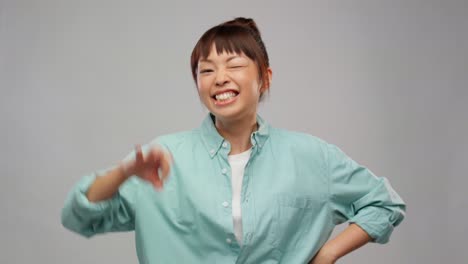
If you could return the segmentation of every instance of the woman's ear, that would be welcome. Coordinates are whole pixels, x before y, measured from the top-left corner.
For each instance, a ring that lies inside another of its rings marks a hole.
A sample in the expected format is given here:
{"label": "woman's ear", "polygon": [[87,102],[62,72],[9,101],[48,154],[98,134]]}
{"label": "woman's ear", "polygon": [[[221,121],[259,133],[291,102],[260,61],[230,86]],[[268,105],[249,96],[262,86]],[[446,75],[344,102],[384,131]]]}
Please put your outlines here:
{"label": "woman's ear", "polygon": [[271,67],[268,67],[266,73],[265,77],[264,75],[264,80],[262,81],[260,87],[261,85],[260,92],[262,93],[266,92],[270,87],[272,79],[272,71]]}

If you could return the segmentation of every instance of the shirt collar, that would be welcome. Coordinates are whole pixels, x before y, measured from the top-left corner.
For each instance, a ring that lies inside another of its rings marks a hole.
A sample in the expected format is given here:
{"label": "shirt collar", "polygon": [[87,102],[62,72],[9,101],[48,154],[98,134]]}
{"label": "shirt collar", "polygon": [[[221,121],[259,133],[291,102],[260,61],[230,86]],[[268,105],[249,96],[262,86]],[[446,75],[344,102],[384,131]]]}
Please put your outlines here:
{"label": "shirt collar", "polygon": [[[225,142],[224,146],[229,143],[219,134],[216,128],[214,122],[214,117],[210,112],[203,121],[200,128],[201,132],[202,139],[208,151],[211,158],[215,156],[223,145]],[[269,132],[270,128],[269,124],[262,118],[257,114],[256,119],[257,117],[258,130],[253,132],[250,137],[253,148],[257,148],[259,152],[264,145],[269,136]]]}

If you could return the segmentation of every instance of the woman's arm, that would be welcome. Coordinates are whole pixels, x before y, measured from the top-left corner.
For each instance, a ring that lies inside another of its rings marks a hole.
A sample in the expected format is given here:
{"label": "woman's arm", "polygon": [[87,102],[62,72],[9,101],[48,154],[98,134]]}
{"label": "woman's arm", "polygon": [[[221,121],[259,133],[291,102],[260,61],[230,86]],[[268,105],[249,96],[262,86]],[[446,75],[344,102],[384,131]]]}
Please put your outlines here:
{"label": "woman's arm", "polygon": [[84,236],[90,237],[98,233],[114,231],[128,231],[134,229],[134,211],[137,194],[142,182],[140,179],[146,180],[153,184],[156,188],[162,188],[163,182],[168,176],[171,157],[158,147],[151,148],[143,154],[140,146],[137,146],[136,153],[132,153],[117,166],[103,173],[95,173],[87,175],[80,180],[71,191],[66,200],[61,216],[63,226]]}
{"label": "woman's arm", "polygon": [[120,186],[128,177],[124,172],[121,166],[117,166],[104,175],[96,178],[95,180],[89,188],[86,194],[86,196],[90,202],[97,202],[111,198],[118,190]]}
{"label": "woman's arm", "polygon": [[395,227],[399,225],[403,220],[405,216],[406,204],[398,194],[392,187],[387,178],[377,176],[364,166],[359,164],[353,160],[337,147],[330,144],[328,146],[328,158],[330,201],[330,206],[333,222],[336,225],[345,222],[354,223],[364,230],[372,238],[371,242],[383,244],[387,243]]}
{"label": "woman's arm", "polygon": [[316,264],[325,264],[333,263],[343,256],[369,242],[384,244],[388,242],[394,228],[400,224],[405,217],[406,204],[391,186],[386,178],[374,175],[370,170],[354,161],[335,145],[327,144],[326,151],[329,179],[330,205],[332,220],[335,225],[348,221],[350,225],[338,236],[324,244],[311,263]]}

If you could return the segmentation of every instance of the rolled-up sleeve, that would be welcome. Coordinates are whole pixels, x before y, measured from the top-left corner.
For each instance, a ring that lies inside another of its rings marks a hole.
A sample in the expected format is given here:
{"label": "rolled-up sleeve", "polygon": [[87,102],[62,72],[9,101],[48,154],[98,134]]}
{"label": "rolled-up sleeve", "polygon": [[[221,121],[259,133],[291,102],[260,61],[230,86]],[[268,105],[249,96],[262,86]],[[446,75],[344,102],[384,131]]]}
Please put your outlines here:
{"label": "rolled-up sleeve", "polygon": [[101,173],[93,173],[93,174],[82,177],[72,189],[68,195],[61,213],[61,217],[62,225],[68,229],[86,237],[90,237],[96,234],[101,233],[119,231],[130,231],[134,229],[134,209],[138,188],[139,180],[134,177],[130,178],[120,186],[119,191],[111,198],[103,201],[95,202],[91,202],[87,199],[86,194],[90,186]]}
{"label": "rolled-up sleeve", "polygon": [[385,177],[376,177],[370,170],[354,161],[335,145],[327,144],[327,150],[328,170],[330,186],[331,202],[331,207],[335,225],[348,221],[359,226],[371,236],[374,242],[383,244],[388,242],[394,228],[401,223],[405,216],[406,205],[402,199],[395,191]]}

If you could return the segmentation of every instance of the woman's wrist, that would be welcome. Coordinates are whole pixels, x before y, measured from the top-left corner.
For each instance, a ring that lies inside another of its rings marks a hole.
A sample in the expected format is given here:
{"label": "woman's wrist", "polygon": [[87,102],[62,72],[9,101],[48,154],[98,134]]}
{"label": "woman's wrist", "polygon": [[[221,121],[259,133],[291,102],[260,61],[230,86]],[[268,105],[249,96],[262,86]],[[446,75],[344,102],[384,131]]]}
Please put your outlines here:
{"label": "woman's wrist", "polygon": [[129,162],[121,161],[118,166],[118,168],[123,179],[124,180],[128,179],[129,177],[133,175],[133,174],[130,169],[130,165],[127,163]]}
{"label": "woman's wrist", "polygon": [[331,247],[327,245],[325,245],[319,250],[318,255],[320,258],[325,259],[333,263],[337,261],[339,258],[339,256],[335,250]]}

